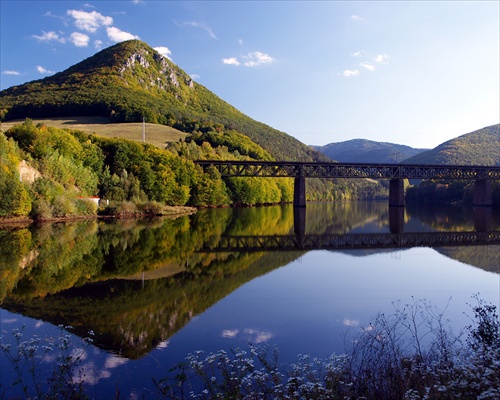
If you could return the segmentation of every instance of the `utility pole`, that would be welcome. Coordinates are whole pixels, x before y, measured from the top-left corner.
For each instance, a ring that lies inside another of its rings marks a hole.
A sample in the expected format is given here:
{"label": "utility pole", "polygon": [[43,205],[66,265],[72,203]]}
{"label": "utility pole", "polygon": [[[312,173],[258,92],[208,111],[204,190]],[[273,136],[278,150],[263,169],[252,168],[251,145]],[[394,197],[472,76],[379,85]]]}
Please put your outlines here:
{"label": "utility pole", "polygon": [[146,131],[145,122],[145,118],[143,115],[142,131],[142,140],[144,144],[146,140]]}

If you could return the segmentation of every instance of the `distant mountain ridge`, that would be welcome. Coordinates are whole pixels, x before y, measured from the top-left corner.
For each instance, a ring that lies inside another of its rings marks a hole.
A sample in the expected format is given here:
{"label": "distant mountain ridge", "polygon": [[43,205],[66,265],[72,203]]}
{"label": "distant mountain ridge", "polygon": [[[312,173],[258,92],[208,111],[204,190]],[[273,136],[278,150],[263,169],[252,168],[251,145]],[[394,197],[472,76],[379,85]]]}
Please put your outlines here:
{"label": "distant mountain ridge", "polygon": [[408,146],[391,143],[374,141],[363,139],[353,139],[347,141],[331,143],[323,146],[310,146],[314,149],[324,154],[333,160],[341,162],[352,162],[381,163],[397,163],[421,153],[427,151],[427,149],[416,149]]}
{"label": "distant mountain ridge", "polygon": [[130,40],[112,46],[55,75],[9,88],[0,92],[0,120],[78,116],[100,116],[110,118],[112,122],[139,122],[145,117],[146,121],[175,127],[188,133],[202,128],[204,123],[219,124],[226,129],[235,130],[247,136],[253,141],[261,146],[277,159],[310,161],[325,160],[323,155],[289,135],[252,119],[245,115],[200,84],[194,82],[188,74],[148,45],[138,40]]}
{"label": "distant mountain ridge", "polygon": [[405,160],[405,163],[415,164],[460,165],[473,165],[500,166],[500,124],[496,124],[460,136],[443,143],[432,150],[426,151]]}

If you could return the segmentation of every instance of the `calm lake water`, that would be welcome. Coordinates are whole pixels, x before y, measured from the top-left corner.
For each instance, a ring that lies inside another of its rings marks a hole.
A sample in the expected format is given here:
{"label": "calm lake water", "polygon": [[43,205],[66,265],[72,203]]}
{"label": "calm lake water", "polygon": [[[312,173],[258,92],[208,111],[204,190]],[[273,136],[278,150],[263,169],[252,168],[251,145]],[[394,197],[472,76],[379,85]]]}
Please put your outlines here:
{"label": "calm lake water", "polygon": [[[40,336],[42,345],[50,343],[59,335],[58,325],[70,326],[75,348],[91,329],[95,333],[94,345],[89,347],[81,363],[90,394],[96,398],[112,398],[118,387],[122,398],[156,398],[153,380],[167,375],[170,368],[195,351],[202,350],[207,354],[223,349],[248,349],[248,343],[277,347],[281,363],[293,363],[301,353],[324,359],[333,353],[342,353],[350,337],[364,328],[378,312],[393,313],[395,301],[409,303],[424,298],[447,316],[456,332],[470,323],[472,296],[477,293],[486,301],[500,306],[500,245],[481,243],[483,231],[500,231],[500,216],[498,210],[455,207],[423,208],[408,207],[392,213],[386,203],[310,203],[301,215],[291,205],[240,209],[208,209],[176,220],[126,221],[92,221],[52,224],[26,228],[0,228],[0,325],[3,343],[13,341],[12,330],[24,326],[23,339]],[[22,394],[19,385],[12,387],[15,377],[11,365],[2,352],[0,356],[0,398]],[[50,369],[54,357],[45,357],[38,368]]]}

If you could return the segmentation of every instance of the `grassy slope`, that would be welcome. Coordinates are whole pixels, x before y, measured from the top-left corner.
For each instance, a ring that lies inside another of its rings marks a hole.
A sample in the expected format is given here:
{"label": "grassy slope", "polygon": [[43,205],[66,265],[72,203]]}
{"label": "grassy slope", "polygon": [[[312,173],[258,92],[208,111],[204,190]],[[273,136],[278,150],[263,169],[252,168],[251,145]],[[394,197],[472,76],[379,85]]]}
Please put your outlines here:
{"label": "grassy slope", "polygon": [[[101,117],[60,117],[62,118],[40,119],[33,119],[34,124],[41,123],[48,126],[52,126],[63,129],[64,128],[80,130],[85,132],[94,133],[99,136],[111,138],[122,138],[142,142],[142,123],[110,123],[109,118]],[[185,138],[187,134],[176,129],[168,126],[156,124],[146,123],[146,143],[148,143],[164,149],[167,142],[174,142]],[[1,130],[5,131],[15,124],[24,122],[20,120],[15,121],[1,122]]]}

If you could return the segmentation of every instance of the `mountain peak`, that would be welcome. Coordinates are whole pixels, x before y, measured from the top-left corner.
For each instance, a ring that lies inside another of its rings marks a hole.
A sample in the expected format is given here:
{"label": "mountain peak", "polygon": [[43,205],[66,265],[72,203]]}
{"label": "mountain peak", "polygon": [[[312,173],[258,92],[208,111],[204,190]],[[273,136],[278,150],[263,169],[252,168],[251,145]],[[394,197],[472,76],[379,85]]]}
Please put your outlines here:
{"label": "mountain peak", "polygon": [[144,117],[147,122],[173,126],[186,132],[197,132],[207,123],[209,127],[220,123],[226,130],[233,130],[248,136],[253,141],[268,151],[277,159],[289,159],[311,161],[325,157],[287,134],[276,130],[245,115],[200,84],[195,83],[189,75],[167,58],[142,41],[132,40],[122,42],[105,49],[65,70],[49,77],[0,91],[0,119],[5,121],[19,119],[88,116],[97,116],[109,118],[113,122],[140,122]]}
{"label": "mountain peak", "polygon": [[311,146],[315,149],[326,155],[332,159],[342,162],[363,162],[386,163],[397,163],[407,158],[425,151],[424,149],[416,149],[405,145],[383,142],[379,142],[366,139],[352,139],[341,142],[335,142],[322,146]]}
{"label": "mountain peak", "polygon": [[[144,42],[137,40],[128,40],[105,49],[62,72],[52,77],[59,80],[65,80],[70,77],[81,76],[87,76],[95,74],[102,76],[113,76],[120,79],[121,83],[128,87],[139,88],[146,90],[169,90],[175,92],[183,85],[194,89],[194,82],[189,75],[174,64],[166,57],[159,53]],[[45,80],[50,80],[50,77]]]}

